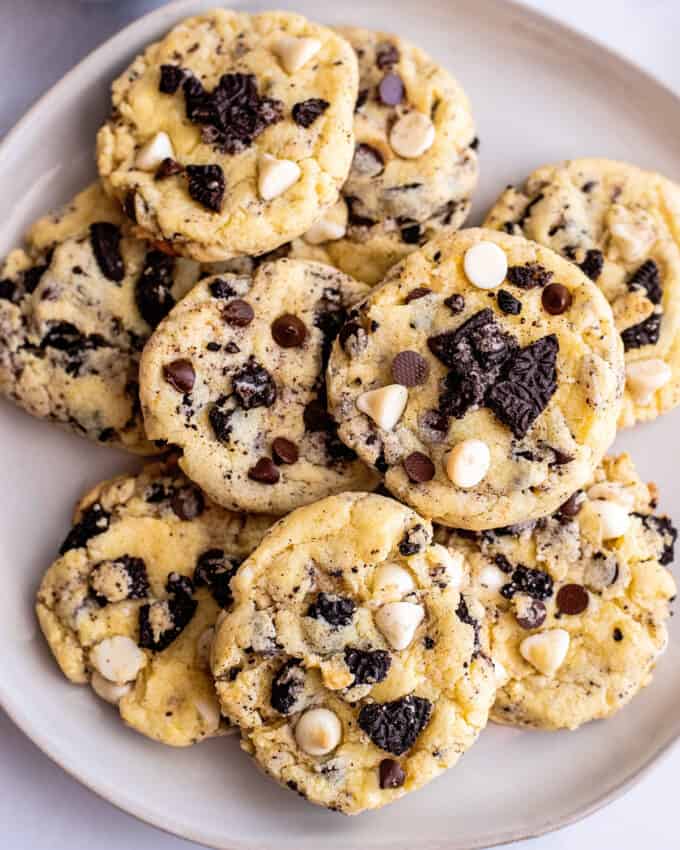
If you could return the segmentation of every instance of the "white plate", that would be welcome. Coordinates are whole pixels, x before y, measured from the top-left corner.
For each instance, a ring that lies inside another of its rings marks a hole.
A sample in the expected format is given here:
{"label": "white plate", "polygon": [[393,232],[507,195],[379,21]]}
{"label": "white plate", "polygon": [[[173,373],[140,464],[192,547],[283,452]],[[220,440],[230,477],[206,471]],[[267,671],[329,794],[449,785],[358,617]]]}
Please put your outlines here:
{"label": "white plate", "polygon": [[[39,634],[31,605],[37,583],[66,532],[71,504],[87,486],[134,463],[127,457],[59,432],[4,403],[0,408],[0,437],[3,476],[0,485],[0,700],[17,724],[64,769],[114,804],[163,829],[228,850],[304,850],[361,848],[365,850],[469,850],[554,829],[588,813],[619,794],[679,736],[680,644],[676,628],[654,683],[615,719],[571,733],[543,734],[491,727],[456,769],[393,807],[352,820],[310,806],[259,775],[231,738],[183,750],[167,749],[123,728],[114,712],[85,689],[70,685],[62,678]],[[472,221],[476,221],[506,183],[519,180],[537,165],[567,157],[602,156],[626,159],[680,178],[680,104],[673,95],[643,73],[587,39],[506,0],[368,0],[359,4],[278,0],[273,6],[293,8],[328,23],[352,23],[397,31],[422,44],[458,76],[472,98],[480,133],[482,178]],[[0,150],[0,254],[10,249],[33,218],[66,199],[93,176],[93,135],[107,111],[107,85],[137,51],[181,18],[215,3],[186,0],[163,8],[132,25],[92,54],[39,102],[6,139]],[[680,411],[622,437],[616,447],[631,450],[643,475],[661,484],[664,507],[680,518],[680,481],[671,456]]]}

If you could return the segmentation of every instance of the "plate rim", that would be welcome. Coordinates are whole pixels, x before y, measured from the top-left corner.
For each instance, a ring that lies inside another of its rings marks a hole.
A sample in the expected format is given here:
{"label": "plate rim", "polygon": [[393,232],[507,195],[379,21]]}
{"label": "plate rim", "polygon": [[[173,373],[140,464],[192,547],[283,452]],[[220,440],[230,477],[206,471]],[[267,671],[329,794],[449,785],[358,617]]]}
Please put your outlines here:
{"label": "plate rim", "polygon": [[[0,705],[15,726],[49,758],[77,782],[117,809],[164,833],[186,839],[216,850],[243,850],[247,845],[221,842],[217,844],[193,828],[165,823],[154,811],[145,809],[143,804],[98,780],[80,774],[67,753],[62,752],[58,744],[34,728],[29,718],[21,716],[21,704],[5,689],[0,676]],[[616,49],[556,18],[518,0],[484,0],[485,4],[517,19],[533,28],[566,40],[569,48],[592,53],[594,48],[599,52],[601,64],[609,66],[609,72],[636,80],[665,98],[674,109],[680,108],[680,95],[663,81]],[[181,17],[198,13],[201,0],[174,0],[137,18],[93,49],[30,105],[22,116],[0,140],[0,159],[10,151],[20,137],[40,115],[46,103],[68,90],[75,78],[86,73],[106,55],[116,56],[125,52],[125,41],[131,32],[160,24],[166,17],[169,26]],[[531,828],[512,828],[463,847],[448,840],[429,845],[429,850],[480,850],[538,837],[563,828],[586,818],[620,798],[651,772],[652,768],[670,755],[680,739],[680,717],[674,729],[645,760],[615,785],[586,804]],[[230,8],[248,7],[248,0],[230,0]],[[215,0],[214,6],[224,6],[223,0]]]}

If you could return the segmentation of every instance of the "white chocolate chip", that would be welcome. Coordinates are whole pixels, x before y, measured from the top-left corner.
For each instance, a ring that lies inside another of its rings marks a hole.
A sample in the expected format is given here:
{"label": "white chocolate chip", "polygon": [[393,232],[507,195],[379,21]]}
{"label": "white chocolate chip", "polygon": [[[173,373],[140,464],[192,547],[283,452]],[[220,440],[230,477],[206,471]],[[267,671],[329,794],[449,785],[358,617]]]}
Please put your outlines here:
{"label": "white chocolate chip", "polygon": [[672,376],[672,371],[666,362],[658,358],[636,361],[626,364],[626,385],[636,403],[644,406],[651,404],[655,392],[667,384]]}
{"label": "white chocolate chip", "polygon": [[394,427],[401,417],[408,401],[408,389],[400,384],[394,384],[365,392],[358,397],[356,405],[359,410],[367,415],[381,428],[388,431]]}
{"label": "white chocolate chip", "polygon": [[405,569],[397,564],[385,563],[378,567],[375,573],[374,580],[374,592],[395,601],[399,600],[415,589],[415,583],[411,574]]}
{"label": "white chocolate chip", "polygon": [[629,525],[630,517],[627,509],[621,505],[611,501],[596,499],[589,503],[591,507],[599,517],[601,530],[602,539],[607,540],[617,538],[625,534]]}
{"label": "white chocolate chip", "polygon": [[208,627],[202,632],[197,641],[196,646],[196,653],[197,661],[204,667],[209,667],[210,652],[214,636],[215,629],[212,627]]}
{"label": "white chocolate chip", "polygon": [[93,671],[90,682],[92,688],[99,697],[112,704],[117,705],[122,697],[126,695],[131,689],[131,683],[121,684],[112,682],[106,679],[97,672]]}
{"label": "white chocolate chip", "polygon": [[476,486],[485,478],[490,466],[490,452],[486,443],[476,439],[467,439],[454,446],[448,454],[446,462],[446,471],[449,478],[456,486],[466,489]]}
{"label": "white chocolate chip", "polygon": [[648,253],[656,241],[656,230],[654,220],[649,213],[642,209],[634,211],[620,204],[614,204],[608,213],[606,219],[606,224],[611,236],[613,244],[626,262],[636,262]]}
{"label": "white chocolate chip", "polygon": [[479,571],[478,580],[479,584],[485,588],[491,590],[498,590],[504,585],[508,583],[508,576],[495,565],[488,564]]}
{"label": "white chocolate chip", "polygon": [[135,164],[138,169],[145,171],[155,171],[166,158],[174,159],[174,152],[171,141],[167,133],[161,131],[155,134],[146,144],[142,146],[138,152],[135,160]]}
{"label": "white chocolate chip", "polygon": [[258,191],[263,200],[272,200],[285,192],[299,180],[301,173],[300,167],[291,160],[277,158],[265,152],[260,159],[258,170]]}
{"label": "white chocolate chip", "polygon": [[434,544],[429,547],[427,554],[428,561],[432,564],[443,567],[444,570],[450,582],[453,587],[460,587],[463,581],[464,569],[464,555],[460,552],[450,550],[440,544]]}
{"label": "white chocolate chip", "polygon": [[110,682],[125,683],[134,680],[146,661],[146,656],[131,638],[119,635],[103,640],[90,650],[90,663],[98,673]]}
{"label": "white chocolate chip", "polygon": [[305,752],[313,756],[320,756],[325,755],[335,749],[341,741],[342,735],[342,727],[339,719],[335,713],[325,708],[314,708],[307,711],[300,717],[295,729],[295,736],[298,746]]}
{"label": "white chocolate chip", "polygon": [[502,283],[506,276],[508,268],[507,255],[496,243],[488,241],[480,241],[466,251],[464,259],[464,269],[466,277],[475,286],[484,290],[496,288]]}
{"label": "white chocolate chip", "polygon": [[546,676],[553,676],[565,660],[570,645],[570,636],[566,630],[557,628],[548,630],[529,636],[522,641],[519,648],[521,655],[540,672]]}
{"label": "white chocolate chip", "polygon": [[421,605],[408,602],[393,602],[382,606],[375,614],[376,625],[392,647],[396,650],[403,650],[410,644],[413,639],[416,629],[423,619],[424,611]]}
{"label": "white chocolate chip", "polygon": [[493,667],[497,686],[500,687],[507,683],[510,678],[510,676],[506,668],[502,664],[502,663],[494,659],[493,662]]}
{"label": "white chocolate chip", "polygon": [[345,235],[348,221],[348,211],[347,206],[344,200],[340,199],[337,203],[327,210],[321,218],[303,235],[303,239],[309,244],[314,245],[318,245],[330,241],[334,241],[340,239]]}
{"label": "white chocolate chip", "polygon": [[291,74],[296,72],[318,53],[322,45],[318,39],[314,38],[287,36],[283,36],[274,44],[273,49],[287,73]]}
{"label": "white chocolate chip", "polygon": [[587,490],[587,495],[590,500],[601,500],[610,501],[620,505],[627,510],[632,510],[635,502],[635,494],[630,490],[624,488],[620,483],[607,481],[594,484]]}
{"label": "white chocolate chip", "polygon": [[413,111],[403,116],[393,125],[389,138],[390,146],[397,155],[403,158],[410,159],[418,158],[432,146],[435,138],[435,128],[429,117],[421,112]]}

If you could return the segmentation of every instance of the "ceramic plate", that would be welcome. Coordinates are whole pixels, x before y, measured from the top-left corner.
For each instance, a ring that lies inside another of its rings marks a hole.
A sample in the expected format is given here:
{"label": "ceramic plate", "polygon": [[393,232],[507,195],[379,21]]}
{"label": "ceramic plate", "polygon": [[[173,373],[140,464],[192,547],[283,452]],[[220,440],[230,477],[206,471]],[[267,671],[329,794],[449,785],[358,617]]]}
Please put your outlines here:
{"label": "ceramic plate", "polygon": [[[365,850],[469,850],[554,829],[586,814],[621,792],[680,735],[680,641],[677,627],[653,684],[616,718],[569,733],[545,734],[490,727],[456,769],[392,807],[351,819],[315,808],[262,777],[230,738],[183,750],[167,749],[123,728],[114,712],[86,688],[69,685],[59,672],[39,634],[32,605],[37,583],[67,529],[71,506],[82,491],[99,480],[134,465],[128,457],[58,431],[3,403],[0,408],[2,463],[0,527],[0,700],[14,720],[43,750],[79,780],[121,808],[173,833],[228,850],[304,850],[361,848]],[[599,45],[506,0],[374,0],[344,4],[318,0],[276,1],[272,6],[291,7],[326,23],[351,23],[393,30],[423,45],[461,80],[472,100],[481,139],[482,178],[471,222],[476,223],[501,189],[543,163],[579,155],[627,159],[680,179],[680,103],[670,92]],[[0,254],[12,248],[33,218],[65,200],[92,178],[94,133],[108,111],[108,84],[139,50],[181,18],[215,4],[186,0],[167,6],[132,25],[92,54],[47,94],[7,137],[0,151]],[[624,435],[615,446],[631,450],[644,476],[660,484],[665,509],[680,519],[680,478],[671,459],[680,419],[678,410],[659,421]]]}

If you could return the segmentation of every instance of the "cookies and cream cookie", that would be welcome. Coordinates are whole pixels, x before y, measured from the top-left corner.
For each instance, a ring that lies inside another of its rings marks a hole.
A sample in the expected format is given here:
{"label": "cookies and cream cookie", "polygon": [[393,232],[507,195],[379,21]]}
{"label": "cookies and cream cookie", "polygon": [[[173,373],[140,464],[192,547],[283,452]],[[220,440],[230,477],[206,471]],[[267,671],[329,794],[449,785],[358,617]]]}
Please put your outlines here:
{"label": "cookies and cream cookie", "polygon": [[212,652],[212,667],[223,714],[240,728],[242,747],[275,779],[315,803],[349,814],[382,806],[427,783],[455,763],[482,730],[497,686],[493,666],[487,655],[483,608],[472,596],[459,592],[467,570],[462,556],[432,543],[432,527],[412,510],[384,496],[347,492],[299,509],[277,523],[232,580],[234,607],[219,620]]}
{"label": "cookies and cream cookie", "polygon": [[515,523],[549,514],[589,479],[614,437],[623,387],[623,350],[608,303],[595,284],[573,264],[536,243],[490,230],[474,229],[439,236],[392,269],[385,280],[351,314],[333,347],[328,373],[329,408],[339,425],[339,438],[385,475],[385,484],[392,493],[428,517],[447,525],[477,530]]}

